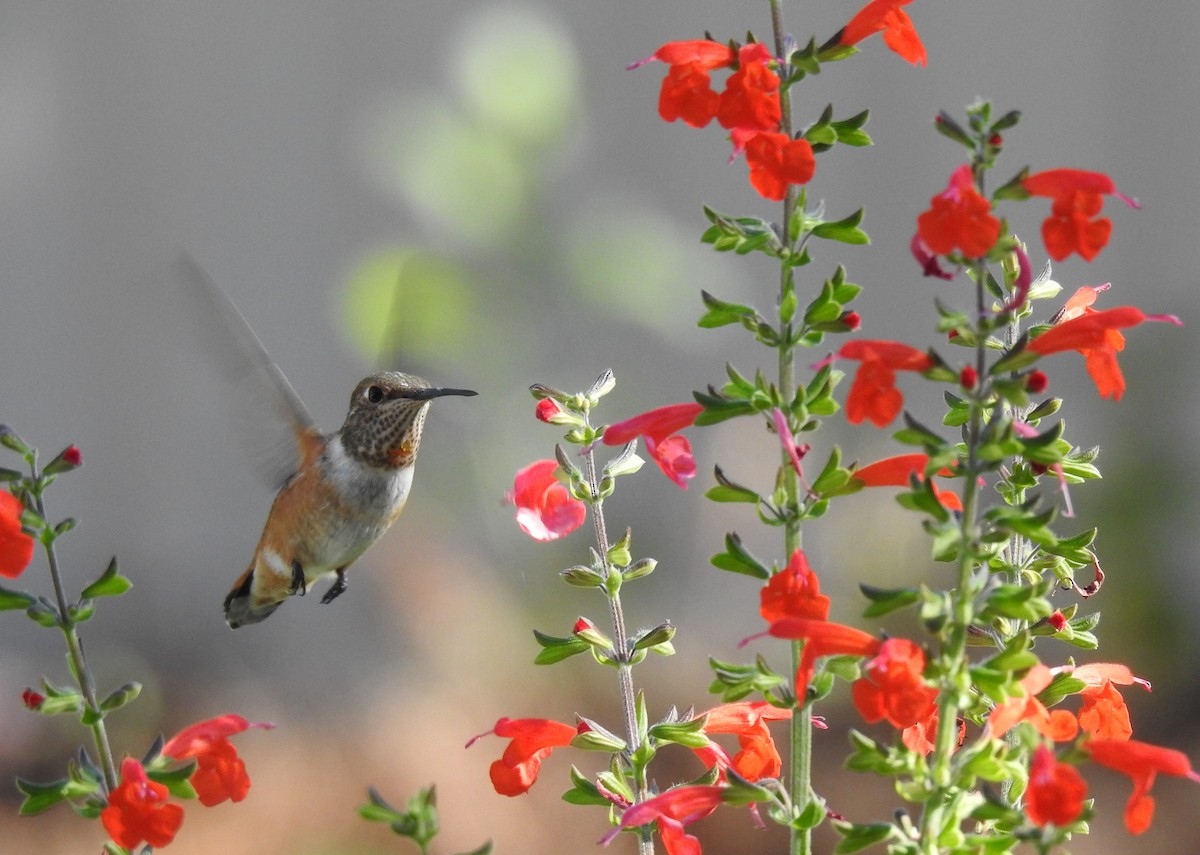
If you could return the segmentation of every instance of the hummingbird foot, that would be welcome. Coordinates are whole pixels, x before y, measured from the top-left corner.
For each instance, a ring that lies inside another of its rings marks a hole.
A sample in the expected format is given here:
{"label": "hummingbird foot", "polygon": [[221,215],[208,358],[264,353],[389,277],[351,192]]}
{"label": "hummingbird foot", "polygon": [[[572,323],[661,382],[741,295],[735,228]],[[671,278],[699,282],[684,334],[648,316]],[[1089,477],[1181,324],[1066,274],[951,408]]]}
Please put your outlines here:
{"label": "hummingbird foot", "polygon": [[340,568],[336,570],[337,579],[334,584],[326,591],[321,600],[321,604],[327,604],[331,602],[347,590],[348,586],[345,577],[345,568]]}
{"label": "hummingbird foot", "polygon": [[307,592],[307,588],[305,576],[303,569],[299,563],[294,561],[292,564],[292,584],[288,591],[289,595],[298,594],[303,597]]}

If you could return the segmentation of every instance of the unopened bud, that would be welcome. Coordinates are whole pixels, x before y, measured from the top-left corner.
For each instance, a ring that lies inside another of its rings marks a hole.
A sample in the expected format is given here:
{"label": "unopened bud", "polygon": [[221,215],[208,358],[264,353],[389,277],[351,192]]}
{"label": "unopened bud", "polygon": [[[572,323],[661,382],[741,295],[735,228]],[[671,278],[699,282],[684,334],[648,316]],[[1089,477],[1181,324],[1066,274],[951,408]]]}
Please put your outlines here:
{"label": "unopened bud", "polygon": [[633,643],[633,649],[649,649],[661,644],[667,643],[671,641],[676,632],[676,628],[668,621],[646,631],[636,638]]}
{"label": "unopened bud", "polygon": [[654,571],[657,565],[657,560],[650,558],[643,558],[628,566],[623,572],[625,580],[631,580],[647,576]]}
{"label": "unopened bud", "polygon": [[602,576],[592,568],[581,565],[576,565],[560,571],[560,576],[569,584],[576,587],[599,587],[603,581]]}
{"label": "unopened bud", "polygon": [[627,746],[625,741],[590,719],[580,717],[577,727],[577,734],[571,741],[572,747],[609,753],[616,753],[623,752]]}
{"label": "unopened bud", "polygon": [[39,710],[46,699],[45,696],[31,688],[27,688],[21,693],[22,701],[27,708],[34,711]]}
{"label": "unopened bud", "polygon": [[615,388],[615,376],[611,369],[606,369],[596,380],[586,394],[586,396],[593,404]]}
{"label": "unopened bud", "polygon": [[1045,391],[1048,386],[1049,381],[1047,375],[1043,372],[1039,370],[1034,370],[1028,376],[1026,382],[1026,389],[1033,394],[1039,394]]}
{"label": "unopened bud", "polygon": [[591,646],[606,651],[612,649],[612,641],[596,627],[594,623],[586,618],[580,617],[576,622],[573,628],[573,635]]}
{"label": "unopened bud", "polygon": [[961,387],[967,390],[974,389],[978,381],[978,372],[973,366],[966,366],[960,371],[959,378],[959,383]]}
{"label": "unopened bud", "polygon": [[47,475],[54,475],[73,470],[82,464],[81,452],[76,446],[72,445],[64,450],[44,467],[43,473]]}

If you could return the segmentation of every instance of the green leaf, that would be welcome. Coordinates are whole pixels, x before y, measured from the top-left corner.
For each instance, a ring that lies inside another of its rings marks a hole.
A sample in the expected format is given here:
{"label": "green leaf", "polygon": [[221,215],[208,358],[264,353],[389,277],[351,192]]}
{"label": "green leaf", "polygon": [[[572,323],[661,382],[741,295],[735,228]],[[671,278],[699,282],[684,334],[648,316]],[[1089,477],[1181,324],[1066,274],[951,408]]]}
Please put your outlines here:
{"label": "green leaf", "polygon": [[721,469],[718,465],[714,471],[714,476],[719,485],[710,489],[704,494],[710,501],[732,503],[757,503],[760,498],[758,493],[732,481],[725,476]]}
{"label": "green leaf", "polygon": [[920,598],[919,589],[913,588],[883,589],[864,584],[859,584],[860,591],[871,601],[871,605],[864,610],[863,617],[878,617],[917,602]]}
{"label": "green leaf", "polygon": [[28,609],[32,604],[36,602],[36,597],[22,591],[12,590],[0,584],[0,611],[7,610]]}
{"label": "green leaf", "polygon": [[538,643],[543,648],[534,659],[534,664],[552,664],[589,650],[589,644],[576,636],[564,638],[547,635],[535,629],[533,632]]}
{"label": "green leaf", "polygon": [[771,573],[763,563],[749,552],[744,546],[739,536],[735,533],[728,533],[725,538],[726,551],[712,556],[711,563],[720,569],[751,576],[759,579],[766,580],[770,578]]}
{"label": "green leaf", "polygon": [[858,228],[863,218],[864,212],[862,208],[841,220],[821,223],[812,229],[813,236],[854,245],[870,244],[870,239],[866,232]]}
{"label": "green leaf", "polygon": [[896,830],[891,824],[881,823],[862,825],[855,825],[847,822],[834,820],[833,827],[844,837],[834,848],[835,855],[843,855],[856,852],[881,842],[891,837]]}
{"label": "green leaf", "polygon": [[104,572],[99,578],[84,589],[81,594],[82,598],[95,598],[109,596],[118,596],[129,590],[132,586],[132,582],[119,573],[117,560],[114,556]]}

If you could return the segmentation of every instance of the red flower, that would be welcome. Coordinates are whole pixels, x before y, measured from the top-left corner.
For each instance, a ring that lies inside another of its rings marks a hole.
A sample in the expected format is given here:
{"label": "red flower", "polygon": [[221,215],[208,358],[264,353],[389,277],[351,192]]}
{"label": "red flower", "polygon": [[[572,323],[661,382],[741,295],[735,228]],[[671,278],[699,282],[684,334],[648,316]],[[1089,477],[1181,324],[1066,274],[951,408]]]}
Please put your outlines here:
{"label": "red flower", "polygon": [[[935,743],[939,722],[939,711],[935,705],[929,715],[903,730],[901,736],[901,741],[909,750],[926,755],[935,748]],[[966,732],[965,720],[958,718],[958,730],[955,749],[960,748],[965,740]]]}
{"label": "red flower", "polygon": [[895,385],[895,372],[899,370],[923,371],[933,367],[933,360],[923,352],[904,344],[888,341],[858,339],[847,343],[838,352],[839,357],[861,360],[861,364],[853,382],[846,405],[847,419],[854,425],[868,419],[878,427],[885,427],[895,418],[903,405],[903,397]]}
{"label": "red flower", "polygon": [[1078,728],[1075,716],[1067,710],[1048,710],[1043,703],[1036,698],[1036,694],[1046,688],[1054,678],[1050,669],[1043,665],[1039,664],[1032,667],[1020,683],[1023,694],[998,703],[989,714],[987,732],[992,738],[1000,738],[1019,722],[1028,722],[1041,734],[1055,741],[1065,741],[1075,738]]}
{"label": "red flower", "polygon": [[1051,215],[1043,223],[1042,234],[1049,255],[1056,260],[1063,260],[1075,251],[1086,260],[1091,261],[1109,241],[1113,224],[1106,218],[1096,218],[1103,205],[1102,195],[1114,195],[1132,207],[1139,207],[1135,201],[1117,192],[1113,180],[1101,173],[1072,169],[1052,169],[1029,176],[1022,181],[1023,187],[1031,195],[1053,198]]}
{"label": "red flower", "polygon": [[132,850],[144,841],[154,848],[164,847],[171,843],[183,820],[183,809],[178,805],[167,803],[167,787],[149,780],[144,767],[136,759],[126,758],[121,766],[121,783],[109,794],[108,805],[99,813],[102,823],[114,843],[128,850]]}
{"label": "red flower", "polygon": [[864,677],[853,684],[852,691],[855,706],[869,724],[885,718],[894,726],[901,729],[913,726],[925,719],[936,709],[937,690],[926,683],[922,675],[925,665],[925,654],[918,645],[907,639],[891,638],[882,642],[878,653],[866,663]]}
{"label": "red flower", "polygon": [[[920,480],[924,480],[924,471],[929,459],[927,455],[915,453],[882,459],[856,470],[851,477],[868,487],[881,486],[910,486],[910,479],[915,474]],[[931,484],[934,494],[942,505],[949,510],[961,511],[962,507],[960,498],[953,492],[939,490],[935,484]],[[943,469],[936,474],[943,475],[950,474],[948,470]]]}
{"label": "red flower", "polygon": [[780,79],[769,67],[771,56],[765,45],[757,42],[742,46],[738,53],[739,69],[726,81],[726,89],[720,94],[716,115],[718,122],[727,129],[739,128],[744,130],[773,131],[778,129],[781,118],[781,109],[779,93]]}
{"label": "red flower", "polygon": [[1080,727],[1089,737],[1117,741],[1130,739],[1132,732],[1128,709],[1120,693],[1114,684],[1129,685],[1136,683],[1150,691],[1150,682],[1134,676],[1128,667],[1112,663],[1094,663],[1074,668],[1070,674],[1088,684],[1081,694],[1083,701],[1078,717]]}
{"label": "red flower", "polygon": [[22,531],[21,522],[21,514],[24,509],[22,502],[10,493],[0,490],[0,575],[9,578],[17,578],[32,560],[34,549],[34,539]]}
{"label": "red flower", "polygon": [[545,542],[565,536],[580,526],[586,518],[586,505],[581,501],[572,497],[566,487],[556,479],[555,474],[558,464],[554,459],[538,460],[517,472],[514,481],[514,489],[506,497],[506,501],[517,507],[516,518],[520,529],[536,540]]}
{"label": "red flower", "polygon": [[640,436],[644,438],[647,452],[656,462],[664,473],[681,488],[686,489],[687,481],[695,476],[696,468],[689,441],[677,432],[693,424],[704,408],[698,404],[677,404],[662,407],[609,426],[605,429],[602,440],[606,445],[622,445]]}
{"label": "red flower", "polygon": [[844,45],[854,45],[877,32],[883,31],[885,44],[891,49],[911,64],[924,66],[927,60],[925,49],[910,18],[900,7],[908,4],[913,0],[872,0],[855,15],[839,34],[837,41]]}
{"label": "red flower", "polygon": [[559,416],[563,411],[561,406],[555,401],[549,398],[545,398],[537,402],[535,410],[535,415],[537,419],[547,423],[553,423],[552,420]]}
{"label": "red flower", "polygon": [[227,738],[250,728],[272,729],[275,725],[268,723],[251,723],[236,714],[228,714],[189,726],[180,732],[163,746],[162,754],[176,760],[196,759],[197,767],[190,780],[203,806],[213,806],[227,800],[238,802],[245,798],[251,783],[243,762]]}
{"label": "red flower", "polygon": [[815,160],[810,143],[804,139],[792,139],[787,134],[762,132],[754,135],[744,144],[751,185],[765,199],[780,201],[784,199],[789,185],[806,183],[812,179],[815,171]]}
{"label": "red flower", "polygon": [[1187,757],[1182,752],[1134,740],[1114,740],[1092,739],[1083,741],[1082,746],[1090,755],[1093,761],[1129,776],[1133,784],[1133,791],[1126,807],[1124,817],[1126,827],[1133,834],[1140,834],[1149,828],[1155,808],[1154,800],[1148,793],[1158,773],[1185,777],[1200,783],[1200,775],[1193,771]]}
{"label": "red flower", "polygon": [[773,621],[767,633],[773,637],[805,641],[795,681],[796,698],[804,697],[815,670],[815,659],[825,656],[840,655],[874,656],[880,651],[880,641],[873,636],[855,628],[822,620],[788,617]]}
{"label": "red flower", "polygon": [[990,214],[991,204],[978,192],[970,166],[965,164],[956,169],[951,177],[946,190],[931,198],[931,209],[917,216],[918,236],[925,246],[936,255],[948,255],[956,246],[967,258],[979,258],[987,254],[999,237],[1000,221]]}
{"label": "red flower", "polygon": [[773,575],[760,592],[760,613],[766,621],[771,622],[787,617],[801,618],[813,620],[827,620],[831,600],[820,592],[819,579],[809,565],[803,550],[794,551],[786,567]]}
{"label": "red flower", "polygon": [[542,762],[555,748],[568,746],[577,733],[577,729],[571,725],[547,719],[518,719],[500,718],[492,730],[475,737],[467,743],[468,747],[483,736],[492,734],[512,740],[499,760],[493,762],[490,768],[490,778],[497,793],[509,796],[515,796],[525,793],[535,783]]}
{"label": "red flower", "polygon": [[1053,749],[1043,744],[1035,750],[1030,766],[1028,787],[1025,794],[1026,810],[1031,821],[1041,827],[1051,823],[1060,827],[1068,825],[1078,819],[1083,810],[1083,803],[1087,793],[1087,786],[1075,766],[1057,761]]}
{"label": "red flower", "polygon": [[1116,354],[1124,348],[1124,338],[1118,329],[1134,326],[1149,320],[1166,322],[1181,326],[1182,322],[1172,315],[1147,315],[1135,307],[1126,306],[1100,311],[1089,312],[1060,323],[1031,341],[1028,346],[1029,350],[1042,356],[1073,349],[1084,356],[1087,369],[1102,398],[1120,399],[1126,387],[1123,375],[1119,367]]}
{"label": "red flower", "polygon": [[633,828],[655,822],[659,830],[666,852],[670,855],[700,855],[700,845],[697,839],[685,833],[684,828],[687,824],[711,814],[723,802],[723,794],[727,787],[718,785],[687,785],[674,788],[628,808],[622,815],[618,827],[604,837],[601,842],[607,844],[623,829]]}
{"label": "red flower", "polygon": [[730,766],[743,778],[754,782],[765,777],[778,777],[782,768],[782,761],[767,726],[767,721],[791,718],[792,711],[775,707],[765,701],[730,703],[718,706],[702,714],[705,720],[702,731],[706,736],[712,734],[737,734],[741,750],[731,760],[724,750],[714,743],[694,751],[708,767],[717,766],[723,771]]}
{"label": "red flower", "polygon": [[22,701],[26,708],[33,711],[39,710],[46,699],[44,695],[31,688],[25,688],[22,693]]}
{"label": "red flower", "polygon": [[709,70],[730,65],[734,62],[734,53],[729,47],[709,40],[691,40],[664,44],[650,57],[628,67],[634,68],[653,60],[663,61],[671,66],[662,84],[659,100],[659,114],[665,121],[672,122],[680,119],[694,127],[703,127],[710,123],[716,114],[719,97],[711,88]]}

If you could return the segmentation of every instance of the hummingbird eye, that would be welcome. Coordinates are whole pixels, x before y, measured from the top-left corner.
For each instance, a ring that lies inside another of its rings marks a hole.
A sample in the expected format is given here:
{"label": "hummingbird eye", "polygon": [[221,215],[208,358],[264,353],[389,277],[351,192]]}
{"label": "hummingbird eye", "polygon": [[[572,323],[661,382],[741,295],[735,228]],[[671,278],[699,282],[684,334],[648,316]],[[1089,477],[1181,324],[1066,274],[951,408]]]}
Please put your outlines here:
{"label": "hummingbird eye", "polygon": [[365,397],[368,402],[373,403],[379,403],[384,399],[385,395],[383,390],[380,386],[372,385],[365,392]]}

